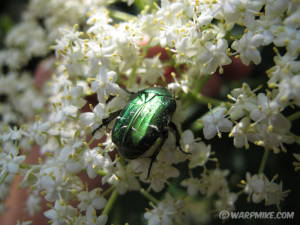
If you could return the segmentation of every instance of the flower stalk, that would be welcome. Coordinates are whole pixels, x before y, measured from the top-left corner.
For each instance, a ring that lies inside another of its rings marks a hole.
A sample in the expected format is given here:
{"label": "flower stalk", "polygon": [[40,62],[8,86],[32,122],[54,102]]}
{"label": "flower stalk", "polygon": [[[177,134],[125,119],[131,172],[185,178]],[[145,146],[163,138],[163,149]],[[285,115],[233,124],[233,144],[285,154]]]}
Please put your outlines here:
{"label": "flower stalk", "polygon": [[265,168],[268,157],[270,150],[268,149],[264,149],[264,153],[262,158],[258,172],[258,174],[259,174],[263,173]]}
{"label": "flower stalk", "polygon": [[299,111],[297,112],[296,112],[286,118],[290,121],[291,121],[291,122],[300,118],[300,111]]}
{"label": "flower stalk", "polygon": [[103,211],[103,215],[108,215],[113,206],[117,199],[118,195],[118,194],[117,190],[114,190],[109,199],[106,206],[105,207]]}
{"label": "flower stalk", "polygon": [[158,204],[159,202],[159,200],[158,200],[154,197],[148,192],[144,189],[142,189],[144,188],[140,189],[140,193],[149,200],[155,204]]}

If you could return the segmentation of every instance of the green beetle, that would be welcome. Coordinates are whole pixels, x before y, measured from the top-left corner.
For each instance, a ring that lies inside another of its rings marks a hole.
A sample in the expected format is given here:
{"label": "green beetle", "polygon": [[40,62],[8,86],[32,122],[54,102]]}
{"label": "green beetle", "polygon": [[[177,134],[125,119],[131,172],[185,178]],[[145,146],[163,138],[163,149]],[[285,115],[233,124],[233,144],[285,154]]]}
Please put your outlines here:
{"label": "green beetle", "polygon": [[152,154],[147,176],[147,179],[149,177],[152,165],[161,148],[165,142],[168,136],[168,128],[175,134],[176,140],[176,146],[185,154],[180,145],[180,136],[177,127],[171,120],[171,118],[176,109],[176,103],[175,99],[167,89],[160,87],[151,87],[132,94],[128,103],[122,110],[112,113],[108,118],[104,119],[102,125],[92,132],[94,133],[103,126],[107,125],[110,121],[117,117],[115,124],[112,130],[112,141],[117,146],[119,151],[125,158],[132,159],[136,159],[144,153],[149,150],[151,146],[155,143],[158,138],[160,138],[159,144]]}

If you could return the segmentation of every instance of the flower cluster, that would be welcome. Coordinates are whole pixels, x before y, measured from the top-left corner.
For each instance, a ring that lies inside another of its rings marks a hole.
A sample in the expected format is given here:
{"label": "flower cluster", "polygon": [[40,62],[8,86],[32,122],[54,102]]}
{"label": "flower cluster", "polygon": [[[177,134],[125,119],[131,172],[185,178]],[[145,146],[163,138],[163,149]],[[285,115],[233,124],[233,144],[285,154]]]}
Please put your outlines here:
{"label": "flower cluster", "polygon": [[244,191],[246,192],[245,193],[249,194],[249,200],[251,196],[251,198],[254,203],[258,203],[265,199],[265,205],[270,205],[274,204],[280,209],[279,207],[280,201],[284,199],[287,195],[289,191],[282,191],[282,183],[278,184],[275,183],[276,176],[273,177],[271,181],[269,181],[267,177],[263,174],[258,174],[251,176],[248,172],[246,175],[246,183],[243,179],[242,182],[245,186]]}
{"label": "flower cluster", "polygon": [[[31,193],[26,203],[31,215],[41,210],[41,194],[50,204],[50,209],[43,213],[52,224],[106,224],[109,219],[109,213],[119,194],[123,195],[130,191],[138,191],[151,201],[152,210],[146,209],[144,216],[150,225],[167,224],[177,224],[189,221],[188,198],[179,198],[167,194],[158,201],[149,192],[163,192],[173,179],[183,179],[179,182],[186,191],[185,196],[194,197],[200,194],[214,200],[213,210],[234,210],[239,195],[232,191],[228,181],[231,171],[218,168],[222,163],[209,140],[226,133],[232,138],[234,147],[249,149],[253,143],[268,153],[271,149],[274,153],[287,152],[287,146],[299,138],[291,132],[292,122],[297,116],[286,117],[284,110],[300,106],[300,62],[298,57],[300,50],[300,1],[264,0],[247,1],[243,0],[176,0],[172,1],[162,0],[159,7],[156,3],[146,6],[144,1],[122,1],[142,7],[140,13],[135,16],[107,7],[115,1],[93,0],[84,1],[78,0],[31,0],[20,24],[14,27],[6,37],[6,49],[0,51],[0,96],[5,96],[4,100],[0,99],[0,169],[0,213],[5,211],[4,201],[14,177],[19,174],[23,175],[22,187],[30,187]],[[148,179],[147,175],[153,150],[160,143],[156,143],[143,156],[133,160],[126,159],[115,150],[117,146],[113,143],[111,132],[114,122],[111,116],[123,109],[131,98],[131,93],[157,85],[165,87],[177,98],[177,107],[171,121],[179,128],[180,141],[175,133],[170,132],[153,165]],[[260,49],[271,44],[274,48],[274,65],[267,70],[268,79],[265,89],[251,87],[245,83],[228,93],[229,103],[214,101],[201,95],[200,91],[208,77],[217,72],[223,74],[223,67],[231,63],[233,55],[246,65],[262,63]],[[246,174],[246,181],[242,180],[242,192],[247,194],[254,204],[265,200],[265,205],[275,205],[279,208],[280,203],[287,195],[282,186],[267,178],[263,171],[266,160],[264,156],[259,173],[255,175]],[[192,127],[182,132],[181,127],[188,115],[186,108],[196,102],[209,104],[209,111],[196,122],[201,128],[205,141],[195,136]],[[46,69],[54,74],[43,87],[36,88],[31,73],[22,69],[33,57],[45,57],[48,65]],[[42,157],[37,165],[25,164],[25,158],[36,144]],[[101,176],[101,180],[96,188],[90,189],[87,183]],[[177,168],[187,164],[188,177]],[[152,49],[158,50],[157,54],[149,54]],[[297,171],[300,163],[294,163]],[[82,174],[88,175],[86,179],[81,178]],[[148,192],[143,190],[144,185],[148,187]],[[298,161],[299,154],[293,154]],[[8,67],[8,72],[4,71],[3,67]]]}

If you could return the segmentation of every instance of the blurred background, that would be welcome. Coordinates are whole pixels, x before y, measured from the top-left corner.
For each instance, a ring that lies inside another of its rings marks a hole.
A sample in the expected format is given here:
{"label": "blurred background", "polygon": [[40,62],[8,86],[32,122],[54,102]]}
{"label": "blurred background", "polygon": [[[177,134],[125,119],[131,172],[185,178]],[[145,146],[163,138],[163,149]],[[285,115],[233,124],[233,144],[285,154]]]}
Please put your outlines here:
{"label": "blurred background", "polygon": [[[283,190],[291,190],[287,198],[281,203],[281,211],[295,211],[295,216],[294,220],[232,220],[224,221],[225,224],[300,224],[300,172],[295,172],[292,162],[296,161],[292,154],[299,153],[299,146],[296,144],[286,146],[288,153],[270,154],[264,172],[270,180],[276,174],[280,175],[278,179],[283,181]],[[224,68],[224,75],[214,74],[202,92],[208,96],[220,99],[226,100],[226,96],[233,88],[241,86],[243,82],[248,83],[252,89],[261,84],[265,84],[267,79],[265,72],[267,69],[273,66],[273,46],[268,46],[261,49],[262,59],[261,65],[247,67],[242,65],[239,61],[234,60],[234,63]],[[212,145],[212,150],[216,152],[216,156],[219,160],[219,165],[221,169],[230,169],[229,182],[232,191],[237,192],[242,190],[236,186],[245,176],[246,172],[253,174],[257,173],[263,154],[263,149],[251,144],[249,150],[241,149],[237,149],[233,147],[232,140],[224,136],[222,139],[214,138],[212,141],[204,141]],[[132,192],[120,197],[112,212],[111,220],[108,224],[112,223],[116,225],[127,222],[131,225],[140,225],[146,223],[142,216],[147,206],[149,209],[148,201],[138,193]],[[26,7],[28,0],[2,0],[0,12],[0,47],[4,49],[5,36],[14,25],[20,21],[22,12]],[[276,206],[264,206],[264,202],[258,204],[248,203],[247,199],[247,195],[241,195],[236,203],[236,207],[237,211],[277,211]],[[212,199],[205,199],[199,195],[196,199],[192,199],[190,208],[191,212],[200,217],[206,217],[200,212],[206,212],[205,207],[214,205]],[[207,111],[207,105],[192,105],[188,110],[188,118],[181,129],[189,129],[194,121]],[[133,6],[129,8],[126,4],[118,3],[112,7],[135,14],[138,10]],[[187,175],[187,165],[183,164],[179,165],[179,169],[183,172],[181,177],[172,180],[178,188],[184,175]],[[192,224],[217,224],[224,223],[215,217],[210,220],[198,221],[191,221]],[[184,188],[172,189],[165,188],[165,192],[169,192],[174,196],[180,197],[184,195]],[[300,121],[297,120],[293,122],[292,131],[295,135],[300,135],[299,129],[300,125]],[[41,59],[34,59],[26,69],[33,72]],[[284,110],[283,115],[288,115],[300,109]],[[196,131],[195,135],[203,138],[202,131]],[[195,176],[201,174],[202,168],[194,171]],[[0,104],[5,102],[5,96],[0,96]],[[164,195],[163,192],[159,194],[154,194],[158,199]],[[210,162],[207,167],[215,167],[214,163]],[[284,49],[279,49],[280,53],[284,53]]]}

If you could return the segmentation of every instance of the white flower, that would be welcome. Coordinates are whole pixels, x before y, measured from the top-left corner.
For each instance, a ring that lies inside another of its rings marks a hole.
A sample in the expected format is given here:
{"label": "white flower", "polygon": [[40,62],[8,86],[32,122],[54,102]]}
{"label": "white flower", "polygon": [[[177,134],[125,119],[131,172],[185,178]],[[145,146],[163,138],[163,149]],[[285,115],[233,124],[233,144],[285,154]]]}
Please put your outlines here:
{"label": "white flower", "polygon": [[34,56],[44,56],[47,52],[48,51],[47,47],[47,43],[45,42],[46,36],[45,30],[40,26],[38,25],[37,21],[33,20],[24,20],[24,21],[14,27],[13,28],[8,34],[6,38],[6,44],[10,47],[21,48],[25,48],[21,50],[24,51],[27,60]]}
{"label": "white flower", "polygon": [[17,174],[19,171],[20,164],[22,164],[26,158],[25,155],[21,155],[19,156],[11,154],[7,154],[2,155],[1,153],[1,161],[2,159],[1,166],[1,171],[0,176],[2,176],[7,172],[11,174]]}
{"label": "white flower", "polygon": [[[109,13],[104,7],[102,7],[95,9],[92,15],[87,19],[87,24],[92,25],[89,29],[88,32],[89,33],[91,33],[95,31],[99,30],[99,26],[100,24],[105,25],[112,21],[108,14]],[[97,25],[94,28],[93,25]]]}
{"label": "white flower", "polygon": [[188,76],[184,76],[183,74],[183,78],[179,80],[174,76],[173,75],[174,82],[169,83],[168,85],[168,89],[169,89],[175,92],[179,92],[181,91],[185,93],[188,93],[189,89],[188,82]]}
{"label": "white flower", "polygon": [[100,71],[96,78],[94,79],[96,80],[91,83],[91,89],[95,92],[97,93],[98,100],[100,103],[104,103],[107,101],[108,97],[112,95],[112,96],[116,95],[120,93],[120,88],[117,83],[115,83],[117,77],[116,76],[116,72],[112,71],[107,71],[107,69],[103,66],[101,66]]}
{"label": "white flower", "polygon": [[247,184],[245,187],[245,192],[252,196],[252,200],[254,203],[258,203],[263,200],[264,196],[263,197],[264,186],[266,181],[266,177],[263,174],[259,175],[254,175],[251,177],[250,173],[247,173],[246,176],[246,180]]}
{"label": "white flower", "polygon": [[[54,201],[62,197],[68,198],[74,191],[78,191],[82,189],[82,183],[80,178],[67,172],[63,164],[58,164],[56,160],[49,160],[40,170],[36,175],[36,181],[34,185],[35,186],[45,191],[46,195],[45,194],[45,199],[49,201]],[[30,176],[30,174],[27,175]]]}
{"label": "white flower", "polygon": [[[163,189],[169,178],[174,177],[178,177],[179,175],[179,170],[174,167],[170,165],[163,161],[155,161],[152,166],[151,172],[149,177],[148,182],[150,181],[150,187],[148,187],[152,189],[156,192],[160,192]],[[144,172],[140,175],[140,179],[145,180],[148,170],[148,168],[150,160],[142,159],[138,159],[134,161],[138,161],[140,165],[141,164],[145,165],[144,168],[141,166],[137,168],[144,170],[142,171]]]}
{"label": "white flower", "polygon": [[91,208],[89,208],[89,209],[86,213],[86,224],[89,225],[105,225],[108,219],[108,216],[106,215],[101,215],[97,217],[96,210]]}
{"label": "white flower", "polygon": [[8,142],[4,142],[2,146],[2,150],[1,148],[2,151],[0,151],[2,153],[6,153],[7,155],[18,156],[20,152],[18,146],[19,145],[17,145],[12,141],[6,141]]}
{"label": "white flower", "polygon": [[285,25],[296,28],[299,26],[300,16],[299,17],[300,13],[300,7],[296,7],[293,13],[292,13],[288,16],[285,18],[284,23]]}
{"label": "white flower", "polygon": [[194,145],[196,142],[195,138],[194,140],[194,135],[192,131],[190,130],[186,130],[182,133],[181,137],[182,139],[182,143],[184,151],[189,152],[190,152],[194,150]]}
{"label": "white flower", "polygon": [[298,154],[294,153],[293,155],[297,160],[297,162],[293,162],[294,168],[295,166],[295,171],[299,171],[300,169],[300,154]]}
{"label": "white flower", "polygon": [[269,77],[268,83],[270,87],[277,87],[276,83],[281,82],[279,81],[284,80],[294,74],[298,74],[300,71],[300,61],[296,61],[297,57],[297,54],[293,54],[289,52],[287,52],[282,56],[278,54],[274,57],[274,59],[275,65],[268,70],[266,71]]}
{"label": "white flower", "polygon": [[286,46],[289,53],[293,54],[297,54],[298,53],[300,49],[299,44],[300,46],[300,34],[298,29],[293,28],[286,26],[282,26],[280,27],[274,31],[275,35],[276,35],[274,39],[274,44],[281,47],[284,46]]}
{"label": "white flower", "polygon": [[194,139],[194,135],[193,134],[190,130],[187,130],[183,132],[182,136],[182,140],[183,148],[185,152],[189,152],[192,154],[188,156],[190,160],[189,165],[190,168],[194,168],[198,166],[204,166],[206,163],[210,155],[211,147],[210,145],[205,145],[205,143]]}
{"label": "white flower", "polygon": [[250,119],[247,117],[244,118],[232,128],[232,130],[229,135],[230,137],[234,137],[234,146],[236,146],[238,148],[245,146],[246,149],[250,148],[249,147],[248,138],[248,134],[254,129],[251,129],[250,123]]}
{"label": "white flower", "polygon": [[163,76],[163,67],[161,61],[159,60],[159,56],[155,56],[157,57],[149,58],[145,58],[143,61],[142,65],[137,71],[140,76],[142,84],[148,84],[148,83],[152,85],[152,84],[157,83],[158,79],[158,78]]}
{"label": "white flower", "polygon": [[79,116],[79,120],[85,125],[93,130],[100,126],[105,118],[108,118],[110,114],[117,111],[122,109],[127,103],[127,99],[128,95],[126,94],[122,94],[124,95],[119,95],[115,97],[106,104],[100,103],[99,103],[94,107],[92,112],[89,112],[83,113]]}
{"label": "white flower", "polygon": [[104,208],[106,204],[107,201],[101,195],[101,190],[100,188],[96,188],[89,192],[87,191],[83,191],[79,193],[78,193],[77,197],[80,202],[78,206],[78,207],[81,211],[85,211],[89,210],[90,206],[93,209],[97,209],[99,210]]}
{"label": "white flower", "polygon": [[106,157],[101,154],[101,151],[99,147],[92,149],[86,149],[83,156],[84,165],[86,168],[88,176],[93,179],[94,178],[98,175],[97,174],[98,170],[107,170],[107,168],[111,166],[112,163],[109,157]]}
{"label": "white flower", "polygon": [[13,128],[13,129],[10,127],[8,127],[8,131],[6,131],[6,133],[2,135],[0,135],[0,138],[5,142],[9,140],[15,141],[13,140],[20,140],[20,139],[25,132],[21,129],[19,129],[16,127]]}
{"label": "white flower", "polygon": [[192,154],[190,157],[189,168],[194,168],[198,166],[204,166],[208,160],[211,153],[211,147],[210,145],[206,145],[204,142],[201,142],[197,143],[197,148],[196,146],[193,152],[192,150]]}
{"label": "white flower", "polygon": [[108,217],[107,215],[100,215],[97,219],[97,225],[105,225],[107,223]]}
{"label": "white flower", "polygon": [[[190,169],[200,166],[205,167],[211,154],[211,146],[199,141],[190,130],[183,132],[180,142],[183,149],[192,154],[186,155],[177,150],[174,135],[170,134],[153,165],[149,179],[146,180],[150,160],[147,156],[151,150],[139,159],[124,161],[110,153],[115,149],[110,132],[113,121],[107,126],[107,134],[104,127],[94,138],[103,137],[98,147],[87,146],[85,142],[93,131],[115,112],[119,111],[127,104],[129,96],[121,87],[136,91],[156,84],[166,86],[180,97],[182,92],[187,94],[197,88],[196,78],[213,73],[218,69],[222,72],[222,66],[230,63],[231,54],[241,58],[244,64],[258,64],[263,60],[260,51],[263,46],[275,46],[274,65],[267,71],[269,87],[258,94],[247,85],[232,91],[229,97],[234,102],[228,105],[228,113],[225,107],[218,107],[203,116],[203,131],[206,139],[212,139],[217,133],[220,138],[222,132],[230,132],[229,136],[234,137],[234,147],[248,147],[250,142],[276,152],[285,151],[285,145],[293,142],[295,137],[291,132],[292,122],[283,115],[288,107],[300,106],[300,63],[299,59],[300,45],[300,13],[299,0],[288,1],[284,0],[162,0],[160,6],[153,10],[147,8],[137,16],[118,12],[107,7],[116,0],[31,0],[22,17],[22,22],[11,29],[5,40],[5,49],[0,51],[0,157],[0,212],[4,211],[3,203],[9,194],[9,185],[20,171],[26,175],[22,184],[31,187],[33,194],[28,198],[27,206],[31,215],[41,207],[37,193],[42,193],[45,199],[56,204],[44,214],[53,225],[77,224],[104,225],[108,220],[108,216],[97,212],[107,205],[99,188],[88,190],[79,177],[79,172],[86,172],[89,178],[102,177],[101,184],[108,184],[120,194],[140,189],[140,180],[149,184],[149,188],[159,193],[176,177],[184,175],[175,165],[186,160]],[[190,178],[183,178],[181,185],[187,188],[188,193],[192,198],[199,192],[207,197],[213,197],[216,210],[233,210],[238,195],[229,191],[227,170],[205,168],[199,177],[194,177],[197,170],[193,170]],[[265,205],[279,205],[287,193],[282,187],[262,174],[252,176],[247,173],[244,190],[255,203],[265,201]],[[165,200],[159,202],[144,214],[149,225],[182,224],[184,206],[167,195]],[[33,57],[42,57],[50,53],[51,46],[55,52],[57,64],[49,85],[35,91],[32,74],[22,72]],[[34,144],[40,145],[43,160],[38,164],[32,165],[28,168],[23,166],[26,154]],[[165,48],[170,54],[168,60],[160,61],[158,56],[150,59],[144,56],[153,45]],[[179,98],[176,112],[171,119],[180,127],[183,123],[185,110],[180,104],[190,103]],[[82,113],[87,96],[97,93],[98,102],[91,112]],[[161,79],[165,68],[172,68],[173,83]],[[203,204],[190,199],[192,214],[196,205],[203,208]],[[16,124],[20,129],[9,127],[3,124]],[[73,200],[77,201],[77,209],[70,205]],[[299,162],[294,162],[295,170],[300,169]],[[209,215],[206,201],[203,212]],[[134,0],[121,0],[131,5]],[[35,114],[42,119],[31,120]],[[294,154],[295,158],[300,161],[300,154]],[[285,52],[282,57],[279,52]]]}
{"label": "white flower", "polygon": [[112,180],[114,185],[115,185],[118,192],[118,193],[123,194],[124,194],[128,191],[136,191],[140,189],[141,187],[139,182],[132,170],[131,167],[127,166],[125,169],[120,163],[117,163],[117,169],[114,175],[118,178]]}
{"label": "white flower", "polygon": [[215,206],[218,211],[224,210],[231,211],[235,209],[234,204],[236,201],[238,197],[238,195],[234,193],[229,192],[227,189],[224,189],[224,191],[220,192],[219,197],[220,195],[220,199],[215,202]]}
{"label": "white flower", "polygon": [[244,191],[251,196],[252,196],[252,200],[254,203],[258,203],[262,201],[263,200],[265,200],[265,205],[269,205],[274,204],[278,207],[283,198],[287,196],[288,191],[282,191],[282,183],[278,184],[275,183],[276,175],[270,182],[268,179],[264,174],[258,174],[254,175],[251,177],[250,173],[246,173],[246,185]]}
{"label": "white flower", "polygon": [[270,101],[270,100],[265,94],[261,93],[260,92],[257,96],[257,101],[256,106],[251,109],[250,114],[250,118],[255,121],[260,121],[271,116],[271,115],[275,114],[279,111],[278,107],[279,108],[278,104],[275,102]]}
{"label": "white flower", "polygon": [[222,107],[218,107],[213,111],[203,117],[202,120],[204,126],[203,130],[205,138],[208,139],[212,139],[217,133],[219,137],[221,136],[221,132],[229,132],[232,127],[233,124],[229,119],[225,118],[226,114],[225,115],[226,109],[227,108]]}
{"label": "white flower", "polygon": [[276,0],[278,1],[267,0],[265,8],[266,14],[267,15],[271,17],[275,18],[279,16],[286,10],[289,5],[286,0]]}
{"label": "white flower", "polygon": [[206,171],[206,173],[202,174],[202,178],[199,180],[201,181],[200,188],[201,193],[205,194],[209,197],[213,195],[213,194],[217,194],[222,195],[222,193],[226,188],[228,191],[228,184],[226,178],[230,172],[227,170],[213,169],[215,170]]}
{"label": "white flower", "polygon": [[283,191],[282,188],[283,185],[281,181],[280,184],[273,183],[273,178],[269,183],[268,181],[265,187],[265,204],[266,206],[275,204],[278,208],[280,203],[286,197],[287,197],[289,191]]}
{"label": "white flower", "polygon": [[2,122],[7,124],[11,123],[15,123],[20,119],[16,112],[12,111],[15,109],[11,106],[13,105],[7,104],[1,104],[0,107],[0,112],[2,116]]}
{"label": "white flower", "polygon": [[210,42],[206,42],[201,53],[197,57],[199,61],[199,62],[204,65],[201,67],[201,74],[213,74],[216,70],[218,67],[222,68],[222,65],[226,65],[231,63],[231,59],[227,56],[226,51],[228,47],[227,41],[223,39],[218,39],[216,44],[214,44]]}
{"label": "white flower", "polygon": [[225,18],[228,23],[245,23],[249,26],[249,21],[251,21],[255,18],[252,18],[259,13],[264,3],[264,1],[258,0],[246,1],[248,0],[227,0],[229,1],[222,2],[220,3],[222,8],[223,13]]}
{"label": "white flower", "polygon": [[249,65],[249,64],[252,60],[255,64],[259,64],[261,62],[261,58],[260,53],[257,48],[258,47],[263,43],[264,39],[263,35],[261,34],[255,34],[251,31],[248,31],[248,32],[244,34],[240,40],[237,40],[233,42],[232,47],[234,49],[240,54],[240,57],[242,61],[245,65]]}
{"label": "white flower", "polygon": [[[86,74],[85,70],[86,68],[84,65],[85,59],[86,57],[81,48],[81,47],[78,46],[74,47],[73,45],[72,49],[72,53],[69,54],[67,59],[67,63],[65,65],[66,69],[68,73],[73,75],[74,76],[81,76]],[[80,43],[81,45],[81,40]]]}
{"label": "white flower", "polygon": [[62,200],[56,200],[53,208],[45,212],[44,215],[52,221],[51,225],[63,225],[67,223],[72,223],[77,215],[77,210]]}
{"label": "white flower", "polygon": [[11,99],[13,104],[14,104],[15,108],[28,118],[32,117],[32,115],[36,112],[41,111],[45,103],[45,98],[41,95],[39,95],[37,91],[34,89],[30,89],[30,88],[26,90],[25,90],[20,97]]}
{"label": "white flower", "polygon": [[201,182],[198,178],[188,178],[184,180],[181,183],[182,186],[187,187],[188,194],[191,196],[195,196],[200,190],[200,186]]}
{"label": "white flower", "polygon": [[151,225],[169,225],[178,224],[182,223],[180,217],[182,213],[181,208],[182,210],[182,204],[180,201],[176,201],[169,195],[167,195],[165,200],[159,202],[157,206],[153,206],[154,208],[150,211],[146,212],[144,215],[145,219],[148,220],[148,224]]}
{"label": "white flower", "polygon": [[210,9],[206,7],[205,6],[206,11],[202,11],[200,15],[200,16],[197,17],[197,24],[198,26],[202,26],[205,25],[210,24],[214,17],[212,16],[214,16]]}
{"label": "white flower", "polygon": [[279,85],[279,93],[277,97],[279,104],[286,104],[291,100],[293,100],[296,105],[300,106],[300,75],[298,74],[292,77],[287,77],[280,82]]}
{"label": "white flower", "polygon": [[69,46],[76,45],[80,44],[79,43],[80,38],[79,37],[82,33],[78,31],[77,30],[78,27],[74,25],[72,29],[68,28],[60,28],[59,31],[61,34],[61,38],[56,40],[56,45],[54,46],[54,50],[55,48],[57,54],[66,53],[67,50],[70,49]]}
{"label": "white flower", "polygon": [[254,108],[256,107],[256,96],[255,94],[245,82],[242,87],[243,88],[238,88],[231,90],[232,96],[228,95],[229,98],[235,102],[231,107],[228,112],[232,120],[237,120],[244,116],[245,115]]}
{"label": "white flower", "polygon": [[36,194],[31,194],[28,198],[26,202],[26,206],[29,211],[29,213],[32,217],[37,211],[38,213],[41,209],[41,205],[40,204],[41,200],[39,196]]}
{"label": "white flower", "polygon": [[257,23],[256,32],[262,34],[264,39],[263,44],[264,45],[268,45],[272,43],[274,39],[275,36],[274,31],[275,30],[279,27],[281,23],[281,19],[279,17],[273,18],[268,16],[264,16],[262,15],[258,21],[257,19]]}
{"label": "white flower", "polygon": [[281,110],[280,106],[277,101],[271,101],[268,97],[261,93],[257,97],[257,106],[253,108],[250,112],[250,118],[256,122],[251,125],[255,130],[249,134],[249,140],[254,143],[274,150],[275,153],[279,153],[280,149],[285,150],[282,143],[292,143],[294,139],[290,133],[291,122],[281,114],[278,112]]}
{"label": "white flower", "polygon": [[54,109],[53,118],[52,118],[54,122],[61,122],[69,117],[76,117],[78,111],[86,102],[87,101],[82,98],[83,90],[82,86],[75,86],[71,87],[67,85],[63,87],[63,91],[59,93],[52,97],[50,101],[52,102],[55,107]]}
{"label": "white flower", "polygon": [[85,125],[94,129],[98,126],[102,124],[102,121],[103,119],[108,117],[109,115],[104,104],[103,103],[99,103],[93,108],[93,112],[90,112],[82,113],[79,118],[81,122]]}
{"label": "white flower", "polygon": [[7,65],[10,68],[14,70],[16,70],[18,69],[27,62],[26,56],[25,56],[23,52],[22,52],[18,49],[11,48],[11,49],[4,50],[0,51],[0,61],[1,61],[3,65]]}
{"label": "white flower", "polygon": [[82,165],[81,154],[79,154],[79,152],[81,149],[81,148],[83,145],[82,141],[77,141],[76,143],[74,139],[74,143],[71,145],[66,144],[57,155],[57,159],[64,163],[67,171],[74,173],[77,173],[81,171],[82,169]]}
{"label": "white flower", "polygon": [[40,120],[39,120],[35,122],[28,128],[29,137],[35,140],[37,144],[42,145],[44,144],[47,138],[47,132],[49,131],[50,127],[51,126],[50,121],[43,122]]}

